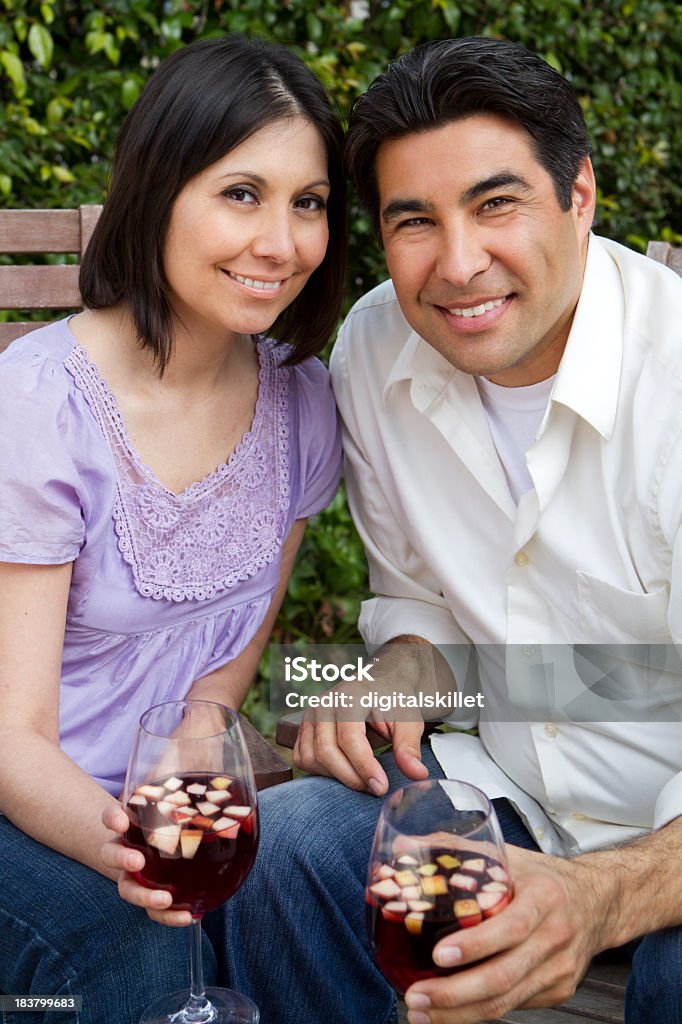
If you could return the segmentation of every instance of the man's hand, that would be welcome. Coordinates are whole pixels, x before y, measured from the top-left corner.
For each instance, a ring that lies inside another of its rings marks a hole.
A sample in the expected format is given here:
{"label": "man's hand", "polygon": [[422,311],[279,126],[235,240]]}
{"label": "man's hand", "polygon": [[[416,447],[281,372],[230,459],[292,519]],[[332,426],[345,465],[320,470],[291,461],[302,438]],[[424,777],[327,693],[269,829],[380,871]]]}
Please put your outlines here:
{"label": "man's hand", "polygon": [[168,909],[173,900],[169,891],[155,890],[141,886],[130,872],[140,871],[144,866],[144,856],[140,851],[127,848],[118,837],[126,832],[129,826],[129,820],[125,811],[118,805],[110,804],[102,814],[102,823],[117,835],[101,847],[101,859],[108,868],[118,872],[118,890],[122,898],[133,905],[144,908],[151,919],[159,923],[177,927],[189,925],[192,919],[189,911],[177,911]]}
{"label": "man's hand", "polygon": [[572,997],[594,954],[610,945],[603,931],[609,915],[612,892],[600,870],[579,860],[567,861],[509,846],[509,863],[514,883],[514,899],[502,913],[474,927],[449,936],[436,945],[433,958],[439,966],[468,968],[447,977],[416,983],[406,993],[410,1024],[474,1024],[498,1018],[511,1010],[554,1006]]}

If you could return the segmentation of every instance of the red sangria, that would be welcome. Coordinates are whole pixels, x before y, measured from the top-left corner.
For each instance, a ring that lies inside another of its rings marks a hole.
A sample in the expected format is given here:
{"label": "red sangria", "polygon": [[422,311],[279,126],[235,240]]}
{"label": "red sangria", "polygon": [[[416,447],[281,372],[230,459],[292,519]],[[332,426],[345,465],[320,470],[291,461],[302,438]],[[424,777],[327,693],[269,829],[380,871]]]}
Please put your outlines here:
{"label": "red sangria", "polygon": [[138,787],[128,798],[127,809],[131,824],[125,839],[127,845],[141,851],[145,857],[145,868],[134,875],[140,883],[150,888],[167,890],[173,895],[173,909],[189,909],[194,917],[213,909],[228,899],[240,886],[250,871],[258,847],[258,827],[257,814],[240,782],[226,776],[201,773],[179,773]]}
{"label": "red sangria", "polygon": [[452,973],[458,968],[438,968],[432,958],[435,945],[446,936],[461,929],[475,926],[503,910],[512,897],[512,882],[507,868],[504,844],[493,806],[483,792],[466,783],[443,779],[412,783],[388,795],[382,806],[371,855],[365,893],[367,928],[375,961],[387,980],[401,996],[416,981]]}

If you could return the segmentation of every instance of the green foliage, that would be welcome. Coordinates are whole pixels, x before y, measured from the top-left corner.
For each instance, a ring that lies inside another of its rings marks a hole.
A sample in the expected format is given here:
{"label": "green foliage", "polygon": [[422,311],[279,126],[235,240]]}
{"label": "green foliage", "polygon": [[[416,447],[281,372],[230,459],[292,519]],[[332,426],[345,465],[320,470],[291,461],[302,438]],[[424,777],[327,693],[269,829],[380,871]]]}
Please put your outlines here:
{"label": "green foliage", "polygon": [[[395,57],[413,45],[428,39],[477,34],[508,38],[535,49],[570,79],[580,95],[594,146],[594,159],[599,185],[599,231],[635,247],[644,248],[649,237],[681,242],[682,223],[682,5],[659,0],[460,0],[181,0],[0,0],[0,205],[11,207],[69,206],[102,200],[115,132],[154,67],[177,48],[200,37],[234,31],[261,35],[294,47],[323,81],[345,116],[355,96]],[[354,624],[366,584],[364,559],[342,497],[311,523],[278,623],[276,639],[298,642],[354,639]],[[352,208],[349,302],[386,275],[382,257],[362,210]],[[266,721],[262,695],[257,689],[249,700],[257,723]],[[267,658],[261,672],[267,678]]]}

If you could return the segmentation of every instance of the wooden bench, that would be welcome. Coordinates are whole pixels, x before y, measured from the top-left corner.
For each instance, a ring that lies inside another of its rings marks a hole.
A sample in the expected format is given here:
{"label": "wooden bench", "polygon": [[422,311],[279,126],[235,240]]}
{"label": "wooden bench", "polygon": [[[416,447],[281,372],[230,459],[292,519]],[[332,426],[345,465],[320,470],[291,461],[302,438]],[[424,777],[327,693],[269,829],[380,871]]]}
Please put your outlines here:
{"label": "wooden bench", "polygon": [[[0,210],[0,253],[11,255],[73,253],[80,260],[90,239],[102,206],[85,205],[77,209],[45,210]],[[26,263],[0,267],[0,309],[27,312],[77,310],[81,305],[78,281],[79,268],[77,264],[38,265]],[[292,768],[242,716],[242,722],[259,790],[290,780],[292,776]],[[0,352],[15,339],[41,326],[41,322],[23,321],[10,323],[0,323]]]}

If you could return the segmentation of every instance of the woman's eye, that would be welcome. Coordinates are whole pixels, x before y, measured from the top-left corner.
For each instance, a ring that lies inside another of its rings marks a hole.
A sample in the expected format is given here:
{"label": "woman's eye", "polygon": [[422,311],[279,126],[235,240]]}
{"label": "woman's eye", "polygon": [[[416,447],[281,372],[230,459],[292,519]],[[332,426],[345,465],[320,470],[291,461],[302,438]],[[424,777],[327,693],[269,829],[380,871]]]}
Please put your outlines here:
{"label": "woman's eye", "polygon": [[222,195],[239,203],[250,204],[256,203],[256,197],[251,191],[243,187],[232,187],[223,191]]}
{"label": "woman's eye", "polygon": [[314,211],[321,211],[326,209],[326,202],[321,197],[312,195],[310,196],[304,196],[297,200],[295,205],[299,209]]}

